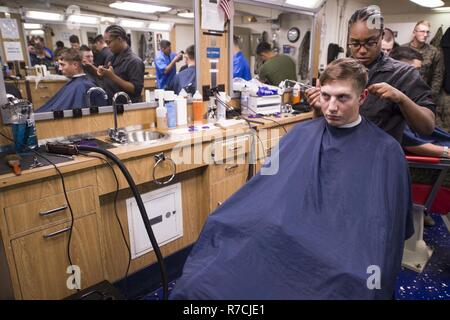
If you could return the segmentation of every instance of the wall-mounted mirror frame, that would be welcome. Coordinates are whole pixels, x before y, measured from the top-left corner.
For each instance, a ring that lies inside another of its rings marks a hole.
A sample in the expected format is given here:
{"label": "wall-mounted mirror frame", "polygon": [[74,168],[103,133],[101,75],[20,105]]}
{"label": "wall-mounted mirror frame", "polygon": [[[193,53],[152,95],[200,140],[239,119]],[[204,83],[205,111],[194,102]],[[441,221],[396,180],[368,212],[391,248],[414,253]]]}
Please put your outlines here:
{"label": "wall-mounted mirror frame", "polygon": [[[290,5],[285,4],[285,0],[239,0],[235,0],[235,3],[242,4],[257,6],[262,7],[269,9],[273,9],[278,10],[285,12],[292,13],[297,13],[303,15],[308,16],[312,18],[311,25],[311,36],[310,40],[309,61],[309,65],[308,67],[311,71],[313,63],[314,45],[317,31],[315,27],[317,20],[317,13],[321,10],[326,0],[318,0],[317,5],[314,9],[302,8],[297,7]],[[230,70],[233,70],[233,60],[234,50],[232,45],[233,43],[233,33],[235,22],[232,18],[231,25],[229,36],[230,36],[229,43],[230,43],[229,50],[230,64],[229,62]],[[233,75],[230,71],[229,88],[230,88],[229,93],[232,97],[233,93],[231,86],[233,79]],[[311,82],[313,78],[313,72],[310,72],[308,80]]]}

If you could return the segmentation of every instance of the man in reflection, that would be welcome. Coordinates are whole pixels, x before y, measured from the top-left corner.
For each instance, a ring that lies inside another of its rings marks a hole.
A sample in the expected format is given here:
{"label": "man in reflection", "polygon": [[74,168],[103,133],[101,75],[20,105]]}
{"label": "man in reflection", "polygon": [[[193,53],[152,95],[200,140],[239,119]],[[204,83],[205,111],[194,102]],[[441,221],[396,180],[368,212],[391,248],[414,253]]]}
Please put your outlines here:
{"label": "man in reflection", "polygon": [[196,88],[196,78],[195,55],[195,46],[191,44],[186,50],[185,54],[187,58],[187,68],[186,68],[175,75],[173,79],[167,87],[165,87],[169,90],[173,90],[178,95],[183,88],[187,93],[195,94]]}
{"label": "man in reflection", "polygon": [[[58,58],[59,68],[63,75],[64,75],[70,79],[52,98],[35,112],[47,112],[59,110],[65,110],[86,107],[86,92],[92,87],[96,86],[92,81],[88,79],[82,68],[82,57],[80,51],[77,49],[70,48],[63,51]],[[106,105],[106,101],[103,95],[98,92],[93,92],[91,96],[92,105],[98,106],[102,106]]]}
{"label": "man in reflection", "polygon": [[103,37],[102,35],[98,35],[94,40],[94,46],[97,52],[97,54],[94,59],[94,65],[97,67],[101,65],[105,65],[106,62],[113,54],[105,42]]}
{"label": "man in reflection", "polygon": [[266,42],[261,42],[257,47],[256,54],[262,59],[264,63],[258,71],[259,79],[261,82],[266,83],[270,85],[278,86],[281,82],[287,79],[295,81],[297,80],[296,71],[296,66],[293,60],[289,56],[275,53],[272,49],[271,45]]}
{"label": "man in reflection", "polygon": [[106,91],[110,99],[119,91],[123,91],[127,93],[133,103],[141,101],[141,92],[143,88],[144,80],[144,63],[137,55],[133,53],[128,43],[128,37],[125,30],[121,26],[115,25],[108,26],[104,33],[104,40],[113,54],[105,61],[105,65],[98,65],[97,74],[103,81],[103,87]]}
{"label": "man in reflection", "polygon": [[78,49],[80,49],[80,41],[78,36],[76,35],[71,35],[69,38],[69,40],[71,48]]}
{"label": "man in reflection", "polygon": [[252,78],[249,65],[244,55],[241,50],[240,45],[240,39],[238,36],[234,36],[233,39],[234,46],[233,69],[233,78],[241,78],[248,81],[252,79]]}
{"label": "man in reflection", "polygon": [[155,60],[156,72],[157,84],[157,88],[161,89],[165,89],[167,85],[171,82],[176,73],[176,63],[182,60],[183,54],[181,53],[177,54],[171,51],[171,43],[166,40],[161,40],[160,44],[161,50],[157,54]]}
{"label": "man in reflection", "polygon": [[100,80],[97,76],[97,69],[94,65],[94,56],[92,51],[91,48],[85,45],[80,46],[80,50],[82,61],[82,68],[89,80],[96,84]]}

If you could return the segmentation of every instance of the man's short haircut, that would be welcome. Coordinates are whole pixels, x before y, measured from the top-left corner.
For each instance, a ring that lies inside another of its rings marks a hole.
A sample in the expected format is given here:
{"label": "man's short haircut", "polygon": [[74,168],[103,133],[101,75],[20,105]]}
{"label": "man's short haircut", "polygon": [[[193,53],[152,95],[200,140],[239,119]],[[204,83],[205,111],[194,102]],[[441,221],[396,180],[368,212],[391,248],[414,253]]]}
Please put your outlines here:
{"label": "man's short haircut", "polygon": [[338,80],[345,81],[353,81],[355,89],[358,90],[358,93],[362,92],[366,87],[368,82],[368,74],[367,70],[358,60],[351,58],[342,58],[332,61],[320,76],[320,82],[322,86],[330,82]]}
{"label": "man's short haircut", "polygon": [[61,48],[64,47],[64,43],[61,41],[57,41],[56,44],[56,46]]}
{"label": "man's short haircut", "polygon": [[263,53],[270,52],[272,51],[271,45],[269,43],[265,42],[260,42],[262,43],[259,43],[256,49],[257,56]]}
{"label": "man's short haircut", "polygon": [[93,50],[86,45],[82,45],[79,50],[82,52],[88,52]]}
{"label": "man's short haircut", "polygon": [[59,56],[58,59],[62,60],[66,62],[77,62],[81,65],[82,60],[81,51],[77,49],[73,48],[68,48],[70,49],[64,49]]}
{"label": "man's short haircut", "polygon": [[394,33],[391,29],[387,28],[385,28],[384,31],[384,35],[383,40],[385,40],[387,42],[395,41],[395,37]]}
{"label": "man's short haircut", "polygon": [[422,20],[418,22],[417,23],[414,28],[415,29],[420,25],[425,25],[429,28],[431,28],[431,23],[429,21],[425,20]]}
{"label": "man's short haircut", "polygon": [[80,41],[78,36],[76,35],[71,35],[69,38],[69,42],[72,43],[76,43],[80,44]]}
{"label": "man's short haircut", "polygon": [[163,50],[171,46],[171,45],[170,41],[166,40],[161,40],[160,42],[160,46],[162,50]]}
{"label": "man's short haircut", "polygon": [[[370,6],[362,8],[354,12],[349,21],[348,27],[350,28],[351,26],[357,22],[362,21],[367,21],[368,25],[369,28],[373,28],[373,29],[377,28],[379,30],[384,30],[384,18],[379,10],[376,6]],[[379,23],[379,26],[376,24]]]}
{"label": "man's short haircut", "polygon": [[104,40],[103,35],[99,34],[101,35],[97,35],[94,39],[94,43],[100,42],[104,42]]}
{"label": "man's short haircut", "polygon": [[188,56],[190,60],[195,60],[195,45],[192,45],[186,48],[186,53]]}
{"label": "man's short haircut", "polygon": [[397,47],[392,50],[390,54],[390,57],[396,60],[403,61],[411,61],[416,59],[417,60],[423,61],[423,55],[419,52],[409,47]]}

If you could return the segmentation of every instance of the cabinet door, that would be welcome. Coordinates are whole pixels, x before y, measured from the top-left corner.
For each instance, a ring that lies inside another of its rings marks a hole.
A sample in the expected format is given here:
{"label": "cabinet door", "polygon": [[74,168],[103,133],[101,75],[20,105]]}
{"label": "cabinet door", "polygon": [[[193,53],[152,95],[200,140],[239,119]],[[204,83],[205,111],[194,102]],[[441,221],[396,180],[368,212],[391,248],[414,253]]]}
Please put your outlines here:
{"label": "cabinet door", "polygon": [[[71,224],[65,223],[57,226],[33,233],[23,237],[15,239],[11,242],[23,299],[60,299],[77,292],[75,289],[70,290],[67,286],[67,281],[70,275],[66,272],[69,265],[67,249],[69,231],[65,231]],[[79,266],[80,270],[81,289],[88,287],[103,280],[99,236],[96,215],[92,214],[75,220],[71,243],[71,257],[73,264]]]}
{"label": "cabinet door", "polygon": [[212,185],[211,190],[211,195],[210,212],[214,211],[218,207],[227,199],[233,194],[242,186],[244,185],[247,177],[247,171],[239,174],[234,175],[226,179]]}

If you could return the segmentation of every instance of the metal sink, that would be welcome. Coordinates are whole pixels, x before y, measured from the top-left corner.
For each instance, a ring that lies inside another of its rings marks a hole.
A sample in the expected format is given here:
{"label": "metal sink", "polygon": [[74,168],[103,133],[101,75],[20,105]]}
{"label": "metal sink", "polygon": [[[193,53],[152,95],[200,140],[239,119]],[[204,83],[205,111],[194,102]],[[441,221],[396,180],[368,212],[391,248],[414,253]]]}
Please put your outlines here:
{"label": "metal sink", "polygon": [[127,140],[127,143],[155,143],[162,140],[167,138],[168,134],[156,131],[144,130],[137,130],[135,131],[125,131],[125,136]]}

